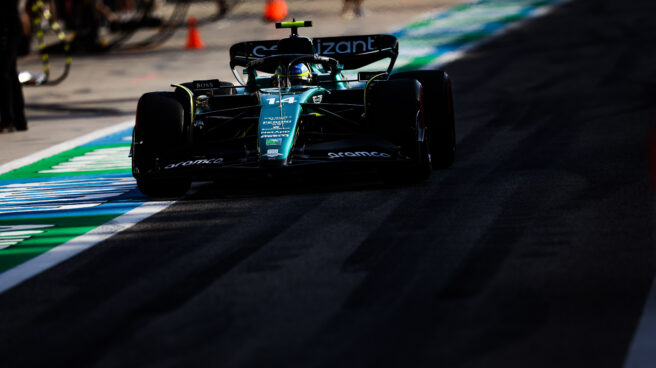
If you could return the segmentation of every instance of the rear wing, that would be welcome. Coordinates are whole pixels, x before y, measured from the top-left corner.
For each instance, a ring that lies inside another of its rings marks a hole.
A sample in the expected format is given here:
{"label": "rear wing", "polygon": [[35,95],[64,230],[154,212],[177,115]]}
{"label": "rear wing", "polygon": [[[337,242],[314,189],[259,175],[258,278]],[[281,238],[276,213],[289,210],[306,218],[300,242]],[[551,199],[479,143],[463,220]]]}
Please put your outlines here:
{"label": "rear wing", "polygon": [[[389,73],[391,71],[398,56],[398,41],[395,36],[381,34],[377,35],[344,36],[340,37],[323,37],[311,39],[316,54],[335,58],[348,70],[358,69],[383,59],[390,58]],[[252,41],[235,44],[230,48],[231,68],[238,66],[244,67],[251,61],[264,57],[278,55],[278,40]]]}

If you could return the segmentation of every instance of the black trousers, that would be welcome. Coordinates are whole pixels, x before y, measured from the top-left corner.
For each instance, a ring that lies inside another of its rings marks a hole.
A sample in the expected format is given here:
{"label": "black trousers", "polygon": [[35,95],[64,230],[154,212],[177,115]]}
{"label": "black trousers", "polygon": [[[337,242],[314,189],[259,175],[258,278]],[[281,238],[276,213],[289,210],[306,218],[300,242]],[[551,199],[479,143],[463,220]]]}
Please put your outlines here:
{"label": "black trousers", "polygon": [[27,125],[24,112],[24,100],[22,91],[22,87],[18,79],[17,66],[16,60],[20,39],[22,35],[22,30],[20,22],[16,15],[16,19],[5,17],[0,17],[0,127],[7,127],[13,126],[18,130],[27,130]]}

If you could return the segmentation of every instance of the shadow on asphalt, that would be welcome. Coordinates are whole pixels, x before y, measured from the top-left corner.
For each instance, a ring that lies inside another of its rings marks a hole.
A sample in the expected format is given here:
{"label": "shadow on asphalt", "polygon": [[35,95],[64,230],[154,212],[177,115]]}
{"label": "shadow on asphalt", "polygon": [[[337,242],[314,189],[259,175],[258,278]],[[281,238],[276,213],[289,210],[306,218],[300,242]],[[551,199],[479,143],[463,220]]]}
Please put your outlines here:
{"label": "shadow on asphalt", "polygon": [[341,173],[328,172],[310,175],[292,175],[272,177],[264,175],[254,176],[228,177],[212,182],[195,182],[192,189],[183,200],[191,201],[215,199],[231,199],[261,197],[271,197],[295,195],[332,193],[388,190],[394,188],[404,188],[428,185],[429,181],[423,183],[400,185],[385,183],[377,173]]}

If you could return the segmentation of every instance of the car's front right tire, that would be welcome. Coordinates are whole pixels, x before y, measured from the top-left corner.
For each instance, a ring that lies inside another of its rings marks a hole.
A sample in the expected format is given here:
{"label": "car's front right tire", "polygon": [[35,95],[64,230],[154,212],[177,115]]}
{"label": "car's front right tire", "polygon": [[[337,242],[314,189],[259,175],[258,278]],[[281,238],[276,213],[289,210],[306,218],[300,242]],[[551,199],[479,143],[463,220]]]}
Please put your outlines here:
{"label": "car's front right tire", "polygon": [[410,158],[410,162],[391,169],[386,169],[382,173],[385,181],[392,184],[413,183],[427,180],[431,171],[431,165],[428,142],[424,134],[424,109],[422,97],[422,85],[415,79],[399,79],[376,83],[367,93],[367,119],[370,129],[374,132],[400,147],[401,155]]}
{"label": "car's front right tire", "polygon": [[456,148],[455,121],[451,80],[447,73],[441,70],[419,70],[396,73],[391,76],[391,80],[406,79],[416,79],[422,84],[423,90],[425,121],[428,132],[428,137],[431,154],[432,166],[435,170],[448,168],[454,163]]}

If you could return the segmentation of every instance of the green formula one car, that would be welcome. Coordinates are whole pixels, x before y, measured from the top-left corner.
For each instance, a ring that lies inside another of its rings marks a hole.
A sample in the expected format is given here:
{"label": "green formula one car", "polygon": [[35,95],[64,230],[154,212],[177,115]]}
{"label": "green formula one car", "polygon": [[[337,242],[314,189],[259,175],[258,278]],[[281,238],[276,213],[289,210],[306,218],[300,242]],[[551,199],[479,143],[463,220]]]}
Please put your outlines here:
{"label": "green formula one car", "polygon": [[[289,170],[317,168],[361,171],[365,168],[380,174],[382,179],[396,183],[424,181],[428,178],[432,169],[448,168],[454,160],[455,148],[454,115],[450,79],[444,71],[428,70],[391,73],[398,54],[398,40],[389,35],[348,36],[310,39],[298,35],[298,28],[312,26],[311,21],[278,23],[276,28],[291,28],[291,36],[277,41],[254,41],[235,44],[230,48],[231,68],[240,85],[217,80],[204,80],[174,85],[175,91],[146,93],[139,99],[132,145],[133,174],[141,191],[150,197],[184,195],[193,180],[214,180],[237,171],[273,173]],[[372,64],[382,71],[361,71]],[[349,71],[356,77],[346,78]]]}

